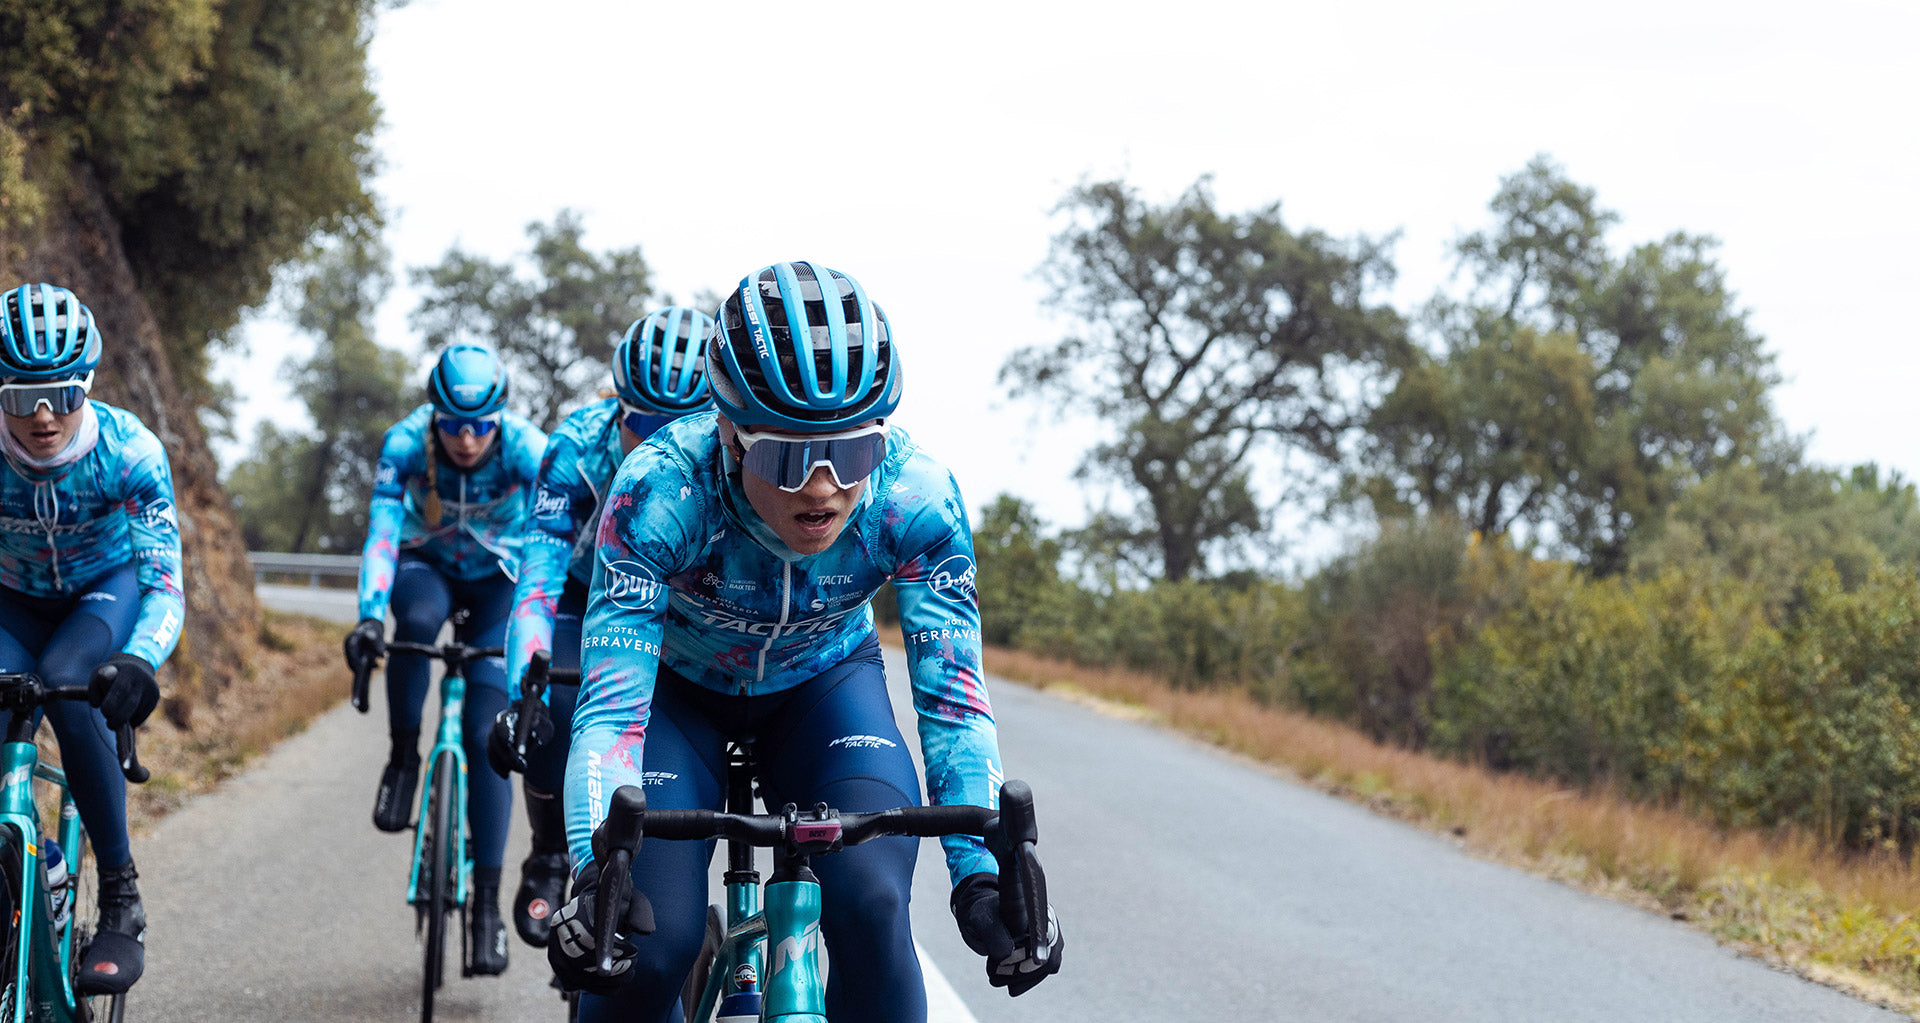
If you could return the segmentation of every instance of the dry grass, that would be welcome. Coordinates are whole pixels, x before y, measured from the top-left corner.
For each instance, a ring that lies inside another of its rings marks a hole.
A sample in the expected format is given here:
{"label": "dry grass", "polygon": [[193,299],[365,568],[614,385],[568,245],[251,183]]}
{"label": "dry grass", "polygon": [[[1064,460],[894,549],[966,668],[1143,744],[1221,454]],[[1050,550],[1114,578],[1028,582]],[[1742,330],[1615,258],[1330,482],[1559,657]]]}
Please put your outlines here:
{"label": "dry grass", "polygon": [[1376,743],[1346,726],[1260,705],[1242,692],[1177,692],[1158,679],[1124,671],[1093,669],[996,647],[987,651],[986,668],[996,674],[1115,712],[1159,722],[1405,820],[1449,834],[1478,854],[1695,923],[1736,948],[1910,1015],[1920,1011],[1920,873],[1899,859],[1839,854],[1797,833],[1726,832],[1678,810],[1629,802],[1604,792],[1583,792]]}

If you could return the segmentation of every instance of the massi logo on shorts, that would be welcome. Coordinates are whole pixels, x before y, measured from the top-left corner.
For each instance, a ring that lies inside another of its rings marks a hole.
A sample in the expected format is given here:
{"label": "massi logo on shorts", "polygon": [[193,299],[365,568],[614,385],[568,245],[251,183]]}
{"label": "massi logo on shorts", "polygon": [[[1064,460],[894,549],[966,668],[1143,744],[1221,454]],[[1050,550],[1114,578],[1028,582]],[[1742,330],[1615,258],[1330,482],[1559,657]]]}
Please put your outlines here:
{"label": "massi logo on shorts", "polygon": [[140,514],[141,521],[151,527],[165,526],[172,529],[178,528],[174,505],[170,500],[163,498],[147,506]]}
{"label": "massi logo on shorts", "polygon": [[83,595],[80,599],[81,602],[94,601],[98,601],[117,602],[117,596],[111,593],[99,591],[94,591]]}
{"label": "massi logo on shorts", "polygon": [[929,586],[936,592],[956,591],[962,597],[969,600],[976,599],[975,586],[976,568],[972,560],[964,555],[953,555],[942,561],[928,575]]}
{"label": "massi logo on shorts", "polygon": [[662,589],[662,584],[652,577],[648,569],[640,563],[630,560],[622,560],[606,564],[604,595],[618,607],[631,610],[646,610],[657,600]]}
{"label": "massi logo on shorts", "polygon": [[533,512],[534,517],[563,514],[569,510],[569,501],[565,495],[554,491],[546,487],[541,487],[537,492]]}
{"label": "massi logo on shorts", "polygon": [[846,749],[875,749],[896,748],[896,743],[883,737],[868,735],[847,735],[833,740],[827,744],[829,749],[841,748]]}

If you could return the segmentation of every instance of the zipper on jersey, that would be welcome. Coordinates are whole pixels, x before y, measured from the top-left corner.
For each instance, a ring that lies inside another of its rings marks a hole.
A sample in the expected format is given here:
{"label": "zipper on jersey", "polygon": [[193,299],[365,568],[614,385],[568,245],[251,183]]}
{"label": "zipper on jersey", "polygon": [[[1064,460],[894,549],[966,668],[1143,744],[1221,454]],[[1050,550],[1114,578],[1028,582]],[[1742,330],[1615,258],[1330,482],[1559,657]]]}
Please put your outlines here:
{"label": "zipper on jersey", "polygon": [[51,481],[35,482],[34,497],[34,508],[37,521],[46,533],[51,557],[51,566],[56,590],[64,590],[59,563],[59,547],[56,537],[55,528],[58,523],[58,492]]}

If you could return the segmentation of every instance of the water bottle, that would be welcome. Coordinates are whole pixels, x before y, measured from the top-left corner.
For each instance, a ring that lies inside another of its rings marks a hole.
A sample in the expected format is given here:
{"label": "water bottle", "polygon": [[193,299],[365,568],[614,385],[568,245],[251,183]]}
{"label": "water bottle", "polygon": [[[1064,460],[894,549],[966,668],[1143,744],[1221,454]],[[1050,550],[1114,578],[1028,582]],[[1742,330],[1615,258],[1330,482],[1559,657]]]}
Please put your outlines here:
{"label": "water bottle", "polygon": [[757,988],[757,973],[751,963],[744,963],[737,967],[732,979],[734,990],[725,996],[718,1007],[715,1023],[759,1023],[761,1018],[762,1000],[761,993]]}
{"label": "water bottle", "polygon": [[51,912],[51,925],[56,933],[67,925],[71,913],[70,874],[59,844],[51,838],[45,838],[42,844],[42,858],[45,865]]}

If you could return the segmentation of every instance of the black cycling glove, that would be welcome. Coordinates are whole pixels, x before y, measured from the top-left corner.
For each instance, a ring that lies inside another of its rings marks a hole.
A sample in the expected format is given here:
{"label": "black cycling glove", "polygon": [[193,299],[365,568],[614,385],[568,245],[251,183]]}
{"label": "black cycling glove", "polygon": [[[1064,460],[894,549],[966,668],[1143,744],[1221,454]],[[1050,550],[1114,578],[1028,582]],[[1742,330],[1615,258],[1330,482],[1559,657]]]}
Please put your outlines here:
{"label": "black cycling glove", "polygon": [[116,730],[127,725],[139,725],[148,718],[157,705],[159,694],[154,668],[140,657],[122,652],[114,654],[94,670],[89,681],[89,702],[99,708],[109,728]]}
{"label": "black cycling glove", "polygon": [[581,869],[573,897],[553,916],[548,941],[548,957],[552,970],[565,988],[609,995],[629,981],[636,949],[625,933],[650,934],[654,927],[651,906],[642,893],[634,891],[621,932],[615,934],[612,971],[604,975],[597,970],[595,923],[598,865],[591,862]]}
{"label": "black cycling glove", "polygon": [[1028,957],[1025,947],[1008,930],[1001,917],[999,876],[981,871],[962,879],[952,892],[950,905],[958,923],[961,935],[970,948],[986,957],[986,973],[992,986],[1008,988],[1011,996],[1023,994],[1060,969],[1064,941],[1057,917],[1049,904],[1047,914],[1048,952],[1043,962]]}
{"label": "black cycling glove", "polygon": [[[527,762],[514,748],[514,730],[520,723],[520,701],[514,701],[496,715],[489,732],[487,747],[488,760],[494,771],[504,777],[509,777],[512,771],[526,772]],[[534,702],[535,709],[526,723],[526,752],[530,756],[553,738],[555,727],[549,710],[543,702]]]}
{"label": "black cycling glove", "polygon": [[377,619],[366,618],[358,622],[345,638],[343,646],[348,668],[357,671],[365,664],[384,655],[386,650],[384,623]]}

